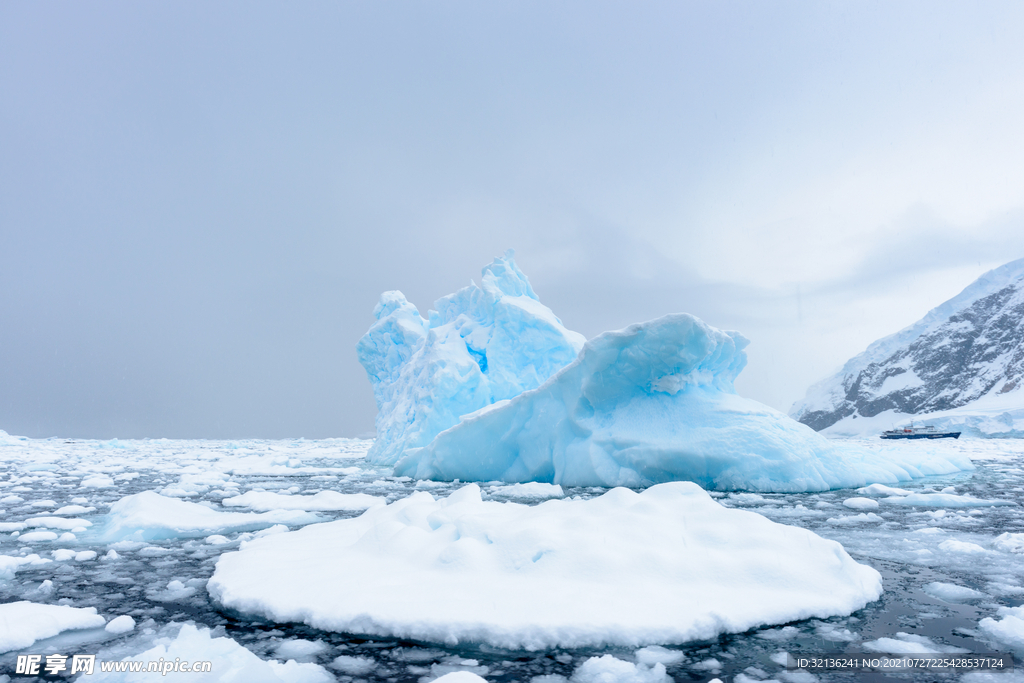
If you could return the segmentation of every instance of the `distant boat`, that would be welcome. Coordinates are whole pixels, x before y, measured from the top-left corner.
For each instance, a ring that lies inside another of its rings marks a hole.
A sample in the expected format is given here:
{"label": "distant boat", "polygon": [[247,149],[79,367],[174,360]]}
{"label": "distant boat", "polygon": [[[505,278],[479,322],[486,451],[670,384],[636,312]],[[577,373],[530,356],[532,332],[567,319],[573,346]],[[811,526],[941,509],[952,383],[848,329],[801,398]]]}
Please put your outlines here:
{"label": "distant boat", "polygon": [[929,425],[917,427],[916,428],[912,421],[909,427],[884,431],[880,438],[885,439],[918,439],[959,438],[962,432],[938,432],[934,426]]}

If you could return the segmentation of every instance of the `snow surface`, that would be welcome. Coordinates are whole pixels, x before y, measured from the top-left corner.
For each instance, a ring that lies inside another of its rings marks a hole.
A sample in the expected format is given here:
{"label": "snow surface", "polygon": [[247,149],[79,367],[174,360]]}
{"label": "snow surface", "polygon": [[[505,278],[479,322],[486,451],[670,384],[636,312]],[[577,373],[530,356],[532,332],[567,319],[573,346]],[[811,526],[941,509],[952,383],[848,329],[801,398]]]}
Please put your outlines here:
{"label": "snow surface", "polygon": [[107,621],[93,607],[79,608],[62,605],[37,604],[26,600],[0,604],[0,653],[27,648],[36,641],[54,636],[64,631],[79,629],[103,628]]}
{"label": "snow surface", "polygon": [[839,545],[798,528],[776,524],[757,514],[722,507],[694,483],[680,482],[656,486],[639,493],[619,488],[591,500],[550,500],[536,506],[482,501],[479,486],[469,485],[439,501],[423,491],[384,507],[373,508],[357,518],[310,526],[296,532],[250,541],[241,551],[223,555],[207,587],[212,597],[228,608],[267,616],[276,621],[300,621],[319,629],[394,636],[441,643],[480,642],[499,647],[531,649],[609,644],[631,645],[680,643],[792,620],[848,614],[881,595],[880,574],[853,561]]}
{"label": "snow surface", "polygon": [[572,486],[642,486],[673,480],[690,480],[712,490],[815,491],[858,486],[873,482],[895,483],[930,474],[950,473],[972,467],[964,456],[916,451],[914,460],[898,449],[883,457],[861,448],[835,444],[776,410],[734,394],[733,381],[746,363],[746,340],[737,333],[720,331],[687,314],[675,314],[596,337],[587,343],[576,360],[538,388],[523,393],[502,405],[467,416],[422,448],[409,449],[395,467],[395,473],[420,479],[522,482],[536,481]]}
{"label": "snow surface", "polygon": [[460,417],[536,387],[576,357],[585,340],[580,334],[567,330],[550,310],[540,303],[525,275],[516,267],[511,249],[482,270],[482,286],[472,284],[436,301],[426,321],[398,290],[383,293],[374,311],[376,321],[357,344],[357,354],[370,379],[378,407],[377,438],[368,456],[373,463],[393,464],[406,449],[427,445],[438,433],[456,424]]}

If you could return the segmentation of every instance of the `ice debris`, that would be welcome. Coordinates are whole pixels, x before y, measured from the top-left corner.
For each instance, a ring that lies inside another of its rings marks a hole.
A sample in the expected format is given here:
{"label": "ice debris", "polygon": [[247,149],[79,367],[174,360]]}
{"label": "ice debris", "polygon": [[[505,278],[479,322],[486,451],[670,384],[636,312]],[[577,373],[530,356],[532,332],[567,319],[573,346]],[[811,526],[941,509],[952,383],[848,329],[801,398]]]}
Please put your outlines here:
{"label": "ice debris", "polygon": [[878,571],[854,562],[840,545],[803,529],[777,524],[756,513],[722,507],[694,483],[680,482],[654,486],[640,493],[618,487],[595,499],[553,499],[534,506],[481,500],[481,489],[473,483],[438,501],[424,491],[358,516],[250,541],[241,551],[223,554],[207,587],[211,597],[227,607],[282,622],[302,622],[319,629],[448,643],[477,642],[514,649],[679,643],[801,619],[849,614],[878,598],[882,589]]}

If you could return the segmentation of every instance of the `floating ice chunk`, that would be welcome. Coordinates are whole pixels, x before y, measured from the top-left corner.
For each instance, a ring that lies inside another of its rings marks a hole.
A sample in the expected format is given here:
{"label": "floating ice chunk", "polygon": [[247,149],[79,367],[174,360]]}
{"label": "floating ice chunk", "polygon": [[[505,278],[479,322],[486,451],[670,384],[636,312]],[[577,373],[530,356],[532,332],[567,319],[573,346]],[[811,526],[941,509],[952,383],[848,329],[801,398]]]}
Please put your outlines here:
{"label": "floating ice chunk", "polygon": [[682,651],[668,649],[657,645],[653,645],[638,650],[634,653],[637,663],[648,666],[660,663],[666,666],[670,666],[676,664],[686,658]]}
{"label": "floating ice chunk", "polygon": [[431,683],[487,683],[486,679],[474,673],[467,671],[456,671],[448,673],[433,680]]}
{"label": "floating ice chunk", "polygon": [[774,641],[781,641],[790,640],[800,635],[800,630],[792,626],[786,626],[781,628],[764,630],[760,631],[756,634],[757,637]]}
{"label": "floating ice chunk", "polygon": [[321,491],[314,495],[305,496],[299,495],[287,495],[266,491],[249,491],[244,494],[222,500],[223,505],[233,507],[247,507],[258,511],[279,510],[339,511],[360,511],[385,502],[384,498],[361,493],[345,494],[333,491]]}
{"label": "floating ice chunk", "polygon": [[1000,551],[1014,553],[1024,553],[1024,533],[1016,533],[1006,532],[996,537],[992,544],[995,549]]}
{"label": "floating ice chunk", "polygon": [[974,543],[950,539],[939,544],[938,548],[943,551],[961,553],[983,553],[988,552],[982,547]]}
{"label": "floating ice chunk", "polygon": [[883,496],[897,496],[908,495],[912,493],[911,491],[899,488],[890,487],[882,484],[873,484],[865,487],[858,488],[856,492],[862,495],[878,497]]}
{"label": "floating ice chunk", "polygon": [[136,623],[134,619],[129,615],[121,615],[116,617],[106,624],[105,631],[112,634],[118,635],[126,633],[135,629]]}
{"label": "floating ice chunk", "polygon": [[58,515],[74,515],[87,514],[96,510],[96,507],[87,507],[80,505],[67,505],[56,510],[51,514]]}
{"label": "floating ice chunk", "polygon": [[172,580],[167,584],[166,589],[147,595],[152,599],[161,602],[176,602],[184,600],[193,596],[197,592],[197,588],[193,586],[186,586],[181,580]]}
{"label": "floating ice chunk", "polygon": [[1013,648],[1019,654],[1024,653],[1024,605],[1013,607],[1000,607],[997,613],[1003,619],[984,618],[979,623],[979,629],[990,637]]}
{"label": "floating ice chunk", "polygon": [[120,499],[111,506],[101,533],[106,542],[131,538],[148,541],[186,537],[204,537],[217,532],[221,533],[262,529],[279,523],[299,525],[320,521],[320,517],[314,513],[301,511],[279,510],[261,513],[221,512],[197,503],[162,496],[152,491],[147,491]]}
{"label": "floating ice chunk", "polygon": [[78,539],[75,534],[71,532],[65,532],[59,535],[58,541],[64,543],[69,543],[74,542]]}
{"label": "floating ice chunk", "polygon": [[766,499],[761,495],[749,493],[730,493],[728,496],[729,501],[741,505],[754,505],[763,503]]}
{"label": "floating ice chunk", "polygon": [[95,607],[75,608],[70,606],[41,604],[24,601],[0,604],[0,653],[23,649],[32,645],[35,641],[55,636],[63,631],[80,629],[103,628],[106,619],[96,613]]}
{"label": "floating ice chunk", "polygon": [[59,549],[52,552],[53,557],[55,561],[60,562],[66,561],[73,560],[76,554],[76,550],[66,549]]}
{"label": "floating ice chunk", "polygon": [[701,671],[709,671],[716,675],[722,668],[722,665],[720,661],[714,658],[708,658],[697,663],[693,664],[690,668]]}
{"label": "floating ice chunk", "polygon": [[86,477],[80,482],[80,487],[85,488],[111,488],[115,486],[113,479],[109,476],[102,474],[95,474]]}
{"label": "floating ice chunk", "polygon": [[672,679],[666,673],[665,664],[657,663],[649,667],[642,664],[638,665],[618,659],[611,655],[604,655],[600,657],[591,657],[575,670],[571,679],[572,683],[671,683]]}
{"label": "floating ice chunk", "polygon": [[16,572],[24,565],[37,565],[51,562],[51,560],[42,558],[37,554],[30,554],[25,556],[14,556],[0,555],[0,580],[9,580],[13,579]]}
{"label": "floating ice chunk", "polygon": [[483,269],[481,287],[473,284],[437,301],[426,321],[400,291],[385,292],[374,310],[375,322],[357,345],[357,355],[371,382],[378,408],[377,438],[366,457],[376,464],[393,464],[406,449],[424,446],[442,431],[457,424],[460,417],[535,388],[576,358],[585,340],[583,335],[567,330],[550,310],[539,301],[526,277],[516,265],[511,250]]}
{"label": "floating ice chunk", "polygon": [[828,523],[836,525],[856,525],[868,523],[879,523],[884,522],[884,518],[871,512],[826,519]]}
{"label": "floating ice chunk", "polygon": [[212,545],[221,545],[226,544],[231,542],[230,539],[222,535],[217,534],[206,537],[205,542]]}
{"label": "floating ice chunk", "polygon": [[376,667],[376,663],[373,659],[365,657],[340,655],[331,662],[330,666],[346,674],[353,676],[363,676],[373,671]]}
{"label": "floating ice chunk", "polygon": [[852,509],[865,510],[877,510],[879,507],[879,503],[875,500],[869,498],[855,497],[843,501],[844,506]]}
{"label": "floating ice chunk", "polygon": [[409,448],[395,465],[395,473],[420,479],[518,482],[537,481],[572,486],[643,486],[671,480],[690,480],[710,489],[800,492],[859,486],[872,482],[895,483],[915,477],[974,468],[967,457],[959,453],[877,452],[853,445],[832,442],[780,412],[734,393],[733,381],[745,365],[747,340],[737,333],[717,330],[689,314],[676,314],[601,335],[587,342],[577,359],[538,388],[520,394],[502,406],[466,416],[421,448]]}
{"label": "floating ice chunk", "polygon": [[564,497],[565,493],[561,486],[537,482],[529,482],[510,485],[489,487],[488,492],[491,496],[496,497],[519,499],[530,499],[534,500]]}
{"label": "floating ice chunk", "polygon": [[966,495],[959,495],[939,493],[915,493],[900,497],[890,497],[882,499],[882,503],[909,506],[938,507],[952,508],[1007,506],[1017,506],[1015,502],[1003,499],[981,499]]}
{"label": "floating ice chunk", "polygon": [[678,643],[799,619],[849,614],[881,595],[880,576],[874,569],[855,563],[838,544],[799,528],[777,524],[756,513],[722,507],[696,484],[680,482],[654,486],[640,493],[619,488],[592,499],[549,500],[536,506],[482,500],[479,486],[469,485],[438,501],[424,491],[359,516],[251,541],[241,551],[222,555],[207,588],[211,596],[226,607],[280,621],[300,621],[319,629],[373,634],[453,644],[467,640],[511,648],[581,647],[608,644],[631,646]]}
{"label": "floating ice chunk", "polygon": [[939,582],[932,582],[924,585],[924,591],[929,595],[944,601],[953,603],[988,597],[985,593],[970,588],[949,583]]}
{"label": "floating ice chunk", "polygon": [[27,526],[24,522],[4,522],[0,524],[0,532],[13,532],[20,531],[24,530]]}
{"label": "floating ice chunk", "polygon": [[862,643],[862,647],[867,651],[891,654],[915,654],[938,653],[967,653],[965,649],[937,644],[927,637],[898,631],[895,638],[884,637],[879,639]]}
{"label": "floating ice chunk", "polygon": [[35,531],[22,534],[18,537],[18,541],[22,543],[32,543],[58,540],[58,536],[55,532],[47,531]]}
{"label": "floating ice chunk", "polygon": [[87,527],[92,526],[92,523],[84,519],[72,518],[67,518],[52,516],[46,517],[36,517],[25,520],[26,527],[40,527],[54,529],[72,529],[80,527]]}
{"label": "floating ice chunk", "polygon": [[302,639],[285,640],[275,647],[275,654],[277,658],[286,660],[293,659],[299,661],[309,661],[328,649],[328,645],[319,640],[315,641],[311,641]]}
{"label": "floating ice chunk", "polygon": [[[191,672],[181,675],[182,680],[210,683],[227,680],[257,683],[335,683],[335,678],[324,668],[312,663],[264,661],[232,639],[225,637],[212,637],[208,628],[198,629],[190,624],[184,624],[175,638],[159,638],[156,646],[126,660],[147,662],[161,660],[173,662],[177,659],[188,662],[207,661],[212,662],[211,671],[204,673]],[[97,666],[95,674],[87,679],[91,681],[145,683],[153,680],[154,673],[141,672],[137,673],[101,672]]]}

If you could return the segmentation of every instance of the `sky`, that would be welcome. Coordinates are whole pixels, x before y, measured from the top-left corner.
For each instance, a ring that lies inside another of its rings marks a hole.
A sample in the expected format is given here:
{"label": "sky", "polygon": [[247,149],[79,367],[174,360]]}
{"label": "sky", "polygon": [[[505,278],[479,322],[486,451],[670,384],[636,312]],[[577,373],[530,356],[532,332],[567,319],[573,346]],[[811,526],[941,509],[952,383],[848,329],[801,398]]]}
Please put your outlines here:
{"label": "sky", "polygon": [[1,3],[0,29],[0,430],[32,437],[310,438],[371,435],[376,407],[354,350],[381,291],[399,289],[425,313],[434,300],[480,277],[480,269],[509,247],[541,298],[570,329],[592,336],[673,312],[688,312],[752,340],[737,392],[783,410],[874,340],[909,325],[992,267],[1024,256],[1024,4],[1011,2],[485,2],[358,2]]}

